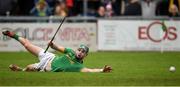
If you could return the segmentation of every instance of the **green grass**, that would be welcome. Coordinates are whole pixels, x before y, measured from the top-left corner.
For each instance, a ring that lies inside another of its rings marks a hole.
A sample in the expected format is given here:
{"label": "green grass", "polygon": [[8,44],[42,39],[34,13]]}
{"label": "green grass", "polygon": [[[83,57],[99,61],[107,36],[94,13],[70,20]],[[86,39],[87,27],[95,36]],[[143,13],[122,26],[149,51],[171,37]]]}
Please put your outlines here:
{"label": "green grass", "polygon": [[[100,68],[104,66],[106,64],[110,65],[114,68],[112,73],[90,73],[68,72],[57,72],[59,73],[53,72],[13,72],[8,69],[9,64],[17,64],[21,66],[26,66],[27,64],[34,63],[38,61],[37,58],[26,52],[0,52],[0,85],[3,86],[21,86],[19,85],[28,86],[53,86],[51,85],[58,86],[62,86],[66,85],[71,86],[80,86],[84,85],[93,86],[104,86],[102,85],[109,86],[163,86],[175,86],[180,85],[180,52],[165,52],[162,54],[159,52],[100,52],[90,53],[84,62],[85,66],[92,68]],[[172,65],[176,67],[176,72],[170,72],[169,73],[168,68]]]}

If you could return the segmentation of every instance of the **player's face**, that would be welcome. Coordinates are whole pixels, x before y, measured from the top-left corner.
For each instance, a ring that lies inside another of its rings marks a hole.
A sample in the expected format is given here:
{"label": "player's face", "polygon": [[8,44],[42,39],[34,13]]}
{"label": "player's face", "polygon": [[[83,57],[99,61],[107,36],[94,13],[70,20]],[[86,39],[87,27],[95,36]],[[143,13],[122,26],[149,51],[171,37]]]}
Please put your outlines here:
{"label": "player's face", "polygon": [[76,56],[78,59],[82,59],[87,55],[84,49],[80,48],[76,50]]}

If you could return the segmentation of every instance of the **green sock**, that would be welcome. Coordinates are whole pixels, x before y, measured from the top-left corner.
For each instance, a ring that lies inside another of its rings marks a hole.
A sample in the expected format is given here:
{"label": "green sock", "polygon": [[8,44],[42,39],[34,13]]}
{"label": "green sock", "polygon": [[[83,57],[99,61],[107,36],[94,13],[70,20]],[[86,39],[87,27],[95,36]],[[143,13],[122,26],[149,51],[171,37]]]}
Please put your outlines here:
{"label": "green sock", "polygon": [[18,42],[19,40],[19,35],[15,34],[14,34],[13,38],[17,40]]}

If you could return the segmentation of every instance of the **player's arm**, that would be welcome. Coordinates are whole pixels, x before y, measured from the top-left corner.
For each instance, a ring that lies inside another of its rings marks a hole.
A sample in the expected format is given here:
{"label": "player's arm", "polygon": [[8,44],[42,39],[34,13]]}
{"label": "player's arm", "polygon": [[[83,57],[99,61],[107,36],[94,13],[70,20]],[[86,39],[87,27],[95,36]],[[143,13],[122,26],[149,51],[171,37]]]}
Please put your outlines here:
{"label": "player's arm", "polygon": [[81,69],[81,72],[111,72],[112,70],[111,66],[109,66],[105,65],[105,67],[101,69],[96,69],[84,68]]}
{"label": "player's arm", "polygon": [[52,42],[49,42],[50,47],[53,49],[61,52],[64,53],[65,49],[65,47],[58,45]]}

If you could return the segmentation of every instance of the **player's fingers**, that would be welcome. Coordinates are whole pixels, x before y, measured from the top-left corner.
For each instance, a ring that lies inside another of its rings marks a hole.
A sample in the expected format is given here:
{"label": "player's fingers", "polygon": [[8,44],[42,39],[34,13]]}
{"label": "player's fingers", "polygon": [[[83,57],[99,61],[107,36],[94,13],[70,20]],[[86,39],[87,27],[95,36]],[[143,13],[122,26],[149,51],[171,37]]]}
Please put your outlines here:
{"label": "player's fingers", "polygon": [[54,43],[51,41],[49,41],[48,44],[49,46],[53,46]]}
{"label": "player's fingers", "polygon": [[112,67],[110,66],[107,67],[109,68],[107,69],[112,70]]}
{"label": "player's fingers", "polygon": [[111,66],[105,65],[103,71],[104,72],[111,72],[112,69]]}
{"label": "player's fingers", "polygon": [[110,72],[111,72],[112,68],[109,66],[107,66],[107,71]]}

